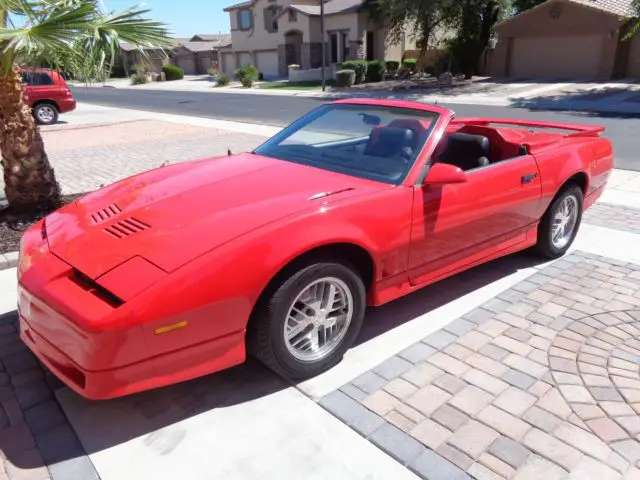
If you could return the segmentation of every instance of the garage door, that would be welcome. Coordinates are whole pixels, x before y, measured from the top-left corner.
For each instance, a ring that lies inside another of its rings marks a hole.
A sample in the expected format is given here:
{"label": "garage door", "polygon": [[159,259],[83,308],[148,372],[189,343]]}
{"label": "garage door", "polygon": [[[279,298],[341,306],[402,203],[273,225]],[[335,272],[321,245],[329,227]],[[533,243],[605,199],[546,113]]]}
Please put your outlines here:
{"label": "garage door", "polygon": [[251,64],[251,55],[247,52],[243,52],[239,54],[240,65],[242,66],[244,65]]}
{"label": "garage door", "polygon": [[195,60],[191,57],[179,57],[177,62],[179,67],[184,69],[184,73],[187,75],[192,75],[196,74],[196,67]]}
{"label": "garage door", "polygon": [[632,38],[629,53],[627,69],[625,75],[626,77],[630,77],[636,79],[640,78],[640,34],[637,34]]}
{"label": "garage door", "polygon": [[263,74],[266,79],[277,78],[279,75],[278,55],[276,50],[271,51],[257,52],[257,67]]}
{"label": "garage door", "polygon": [[222,55],[221,68],[225,74],[230,75],[234,72],[236,68],[235,61],[235,57],[233,53],[232,53]]}
{"label": "garage door", "polygon": [[514,39],[511,61],[510,75],[514,77],[541,77],[560,78],[597,77],[602,50],[603,37],[599,35],[585,36],[549,37],[537,38],[518,38]]}

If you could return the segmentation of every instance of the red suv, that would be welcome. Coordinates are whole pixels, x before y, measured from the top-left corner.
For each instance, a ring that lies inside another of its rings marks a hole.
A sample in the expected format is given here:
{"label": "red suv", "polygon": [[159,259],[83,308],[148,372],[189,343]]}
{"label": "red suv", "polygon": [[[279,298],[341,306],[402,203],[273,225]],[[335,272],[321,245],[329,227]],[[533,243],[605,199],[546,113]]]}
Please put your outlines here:
{"label": "red suv", "polygon": [[57,122],[59,113],[65,113],[76,109],[76,102],[73,98],[71,93],[65,80],[60,73],[49,69],[38,68],[36,69],[24,69],[19,71],[25,86],[28,104],[32,107],[33,113],[37,123],[43,125],[49,125]]}

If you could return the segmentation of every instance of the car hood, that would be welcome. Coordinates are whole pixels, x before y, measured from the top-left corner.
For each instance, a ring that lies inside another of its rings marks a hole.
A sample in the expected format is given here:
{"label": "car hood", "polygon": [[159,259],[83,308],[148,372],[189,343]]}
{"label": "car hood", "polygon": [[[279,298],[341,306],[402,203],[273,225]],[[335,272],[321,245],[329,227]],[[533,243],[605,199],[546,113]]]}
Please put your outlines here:
{"label": "car hood", "polygon": [[46,230],[50,251],[93,280],[136,255],[142,257],[166,272],[170,272],[199,256],[254,229],[303,211],[317,209],[324,203],[391,187],[384,184],[248,153],[183,163],[157,169],[131,177],[85,196],[46,217]]}

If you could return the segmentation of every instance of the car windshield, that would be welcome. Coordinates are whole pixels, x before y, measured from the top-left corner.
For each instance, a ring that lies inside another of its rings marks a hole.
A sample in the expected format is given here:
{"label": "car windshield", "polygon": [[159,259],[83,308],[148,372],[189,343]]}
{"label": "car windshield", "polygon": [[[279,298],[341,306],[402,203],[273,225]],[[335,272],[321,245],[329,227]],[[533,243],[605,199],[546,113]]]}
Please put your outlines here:
{"label": "car windshield", "polygon": [[403,108],[353,104],[329,104],[318,108],[301,118],[256,149],[255,153],[279,159],[391,184],[399,184],[404,180],[428,138],[438,118],[438,113]]}

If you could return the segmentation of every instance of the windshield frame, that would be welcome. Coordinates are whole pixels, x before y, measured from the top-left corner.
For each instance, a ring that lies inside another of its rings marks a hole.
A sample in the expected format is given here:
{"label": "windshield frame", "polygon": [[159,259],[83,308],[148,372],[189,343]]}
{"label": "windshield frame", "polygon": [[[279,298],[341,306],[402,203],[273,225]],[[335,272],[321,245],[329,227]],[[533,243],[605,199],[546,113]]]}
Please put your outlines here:
{"label": "windshield frame", "polygon": [[[327,103],[317,107],[290,124],[265,142],[253,150],[253,154],[261,155],[278,160],[294,163],[332,172],[351,176],[357,178],[393,185],[400,185],[404,183],[419,162],[424,159],[425,152],[430,144],[434,135],[434,131],[441,123],[441,113],[437,110],[416,109],[399,106],[375,103],[360,103],[337,102],[335,103]],[[419,148],[412,161],[408,163],[406,170],[398,179],[385,178],[381,175],[371,175],[354,173],[354,171],[332,164],[320,164],[312,159],[298,160],[276,156],[269,150],[271,146],[276,146],[331,110],[354,110],[366,113],[366,109],[377,110],[384,110],[414,117],[418,120],[432,120]]]}

